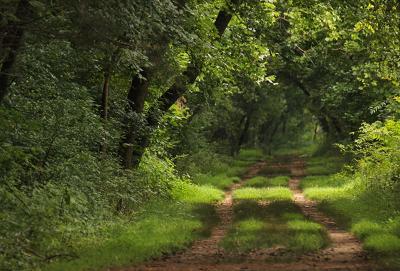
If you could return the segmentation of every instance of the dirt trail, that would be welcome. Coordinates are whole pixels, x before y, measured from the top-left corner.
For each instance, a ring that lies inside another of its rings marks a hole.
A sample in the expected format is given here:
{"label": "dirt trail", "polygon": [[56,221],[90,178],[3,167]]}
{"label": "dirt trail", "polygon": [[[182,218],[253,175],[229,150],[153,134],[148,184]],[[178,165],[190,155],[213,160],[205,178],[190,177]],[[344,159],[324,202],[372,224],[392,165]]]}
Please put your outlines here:
{"label": "dirt trail", "polygon": [[333,221],[317,210],[316,203],[305,199],[299,187],[300,177],[304,175],[304,162],[300,160],[293,160],[268,165],[268,167],[288,169],[293,176],[289,183],[290,188],[294,194],[294,200],[306,216],[326,227],[332,243],[329,247],[316,253],[306,254],[288,262],[273,262],[274,257],[286,254],[287,250],[281,247],[276,247],[268,249],[253,251],[247,254],[232,254],[225,251],[218,245],[229,229],[233,220],[233,204],[232,195],[233,191],[241,186],[248,179],[257,175],[259,171],[266,167],[266,162],[260,162],[250,168],[244,178],[238,183],[233,185],[225,194],[225,198],[217,206],[217,212],[220,218],[220,222],[213,230],[209,238],[194,242],[191,248],[178,254],[167,256],[161,259],[138,266],[122,269],[112,269],[122,271],[179,271],[202,271],[269,270],[283,271],[310,270],[378,270],[367,260],[358,240],[349,233],[339,229]]}
{"label": "dirt trail", "polygon": [[324,270],[328,266],[337,268],[333,270],[378,270],[372,263],[373,262],[368,261],[366,253],[363,251],[361,243],[350,233],[341,229],[336,225],[335,221],[324,214],[317,209],[317,202],[306,199],[300,188],[300,178],[304,176],[304,161],[300,160],[293,160],[290,164],[290,168],[292,177],[289,183],[289,187],[292,191],[294,195],[294,201],[301,209],[306,216],[312,220],[323,225],[327,230],[331,243],[329,247],[313,254],[303,256],[301,261],[315,267],[319,270]]}

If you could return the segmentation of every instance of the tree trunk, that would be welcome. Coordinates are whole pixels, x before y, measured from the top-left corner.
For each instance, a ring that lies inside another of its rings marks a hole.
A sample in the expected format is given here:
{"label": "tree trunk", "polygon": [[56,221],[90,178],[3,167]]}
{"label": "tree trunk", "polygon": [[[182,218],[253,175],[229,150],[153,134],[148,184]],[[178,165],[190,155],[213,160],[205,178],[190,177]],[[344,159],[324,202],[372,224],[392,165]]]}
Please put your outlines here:
{"label": "tree trunk", "polygon": [[[102,94],[100,108],[100,116],[103,120],[106,123],[108,119],[109,111],[109,104],[110,88],[110,84],[113,71],[113,67],[117,64],[119,58],[120,52],[120,51],[121,50],[117,49],[111,54],[110,59],[107,59],[105,64],[103,77],[103,81]],[[100,146],[100,152],[105,154],[107,150],[107,146],[106,142],[102,142]]]}
{"label": "tree trunk", "polygon": [[239,154],[241,147],[243,144],[245,140],[250,126],[251,120],[251,116],[250,114],[245,117],[245,119],[244,126],[241,132],[237,145],[235,152],[236,155]]}
{"label": "tree trunk", "polygon": [[1,46],[1,50],[5,52],[4,58],[1,64],[0,75],[0,104],[5,97],[8,93],[9,86],[12,80],[12,78],[16,76],[12,74],[14,66],[19,50],[21,46],[24,34],[23,22],[27,21],[28,19],[32,17],[32,12],[31,7],[28,0],[20,0],[18,4],[15,16],[19,21],[15,22],[11,22],[4,28],[5,30],[4,38],[3,38]]}
{"label": "tree trunk", "polygon": [[[163,114],[187,91],[189,85],[194,83],[201,72],[202,63],[192,61],[181,75],[177,77],[174,83],[157,101],[148,111],[146,133],[141,136],[131,134],[135,131],[131,130],[129,131],[130,135],[126,135],[125,137],[128,143],[124,145],[125,150],[124,161],[125,168],[129,169],[139,165],[145,150],[149,145],[152,132],[159,124]],[[223,8],[219,13],[214,23],[220,37],[222,36],[228,25],[232,17],[231,11]],[[136,141],[133,149],[134,142],[130,143],[129,140]],[[132,152],[132,155],[131,155],[126,152]],[[139,89],[142,86],[138,85]],[[139,94],[142,91],[138,91]]]}
{"label": "tree trunk", "polygon": [[101,117],[103,120],[107,120],[108,118],[108,110],[109,92],[109,88],[111,77],[111,69],[109,66],[104,73],[103,87],[102,89],[101,108]]}
{"label": "tree trunk", "polygon": [[[137,115],[142,115],[144,108],[145,99],[148,93],[148,89],[149,85],[148,80],[148,70],[144,69],[139,73],[135,75],[132,79],[131,86],[128,92],[127,98],[129,107],[129,111]],[[136,155],[135,153],[137,148],[135,141],[140,141],[143,136],[138,134],[142,134],[135,130],[134,124],[128,119],[126,122],[126,131],[121,144],[120,151],[123,164],[126,169],[130,169],[138,164],[135,159]]]}

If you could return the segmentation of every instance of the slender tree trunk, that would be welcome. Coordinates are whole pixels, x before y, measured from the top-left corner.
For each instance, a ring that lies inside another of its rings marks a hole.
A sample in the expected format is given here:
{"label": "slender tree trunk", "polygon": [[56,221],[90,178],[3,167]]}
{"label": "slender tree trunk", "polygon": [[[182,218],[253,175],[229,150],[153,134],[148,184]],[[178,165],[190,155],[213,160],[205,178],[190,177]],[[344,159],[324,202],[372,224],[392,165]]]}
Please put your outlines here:
{"label": "slender tree trunk", "polygon": [[318,130],[319,126],[318,123],[316,123],[314,129],[313,137],[313,141],[315,142],[317,138]]}
{"label": "slender tree trunk", "polygon": [[[102,92],[100,115],[104,122],[107,122],[108,118],[108,110],[109,92],[109,88],[111,77],[111,68],[106,68],[108,69],[104,72],[104,76]],[[107,153],[107,147],[106,140],[103,140],[100,145],[100,151],[103,155]]]}
{"label": "slender tree trunk", "polygon": [[237,154],[235,155],[239,154],[241,147],[245,141],[250,125],[251,121],[251,114],[250,114],[246,116],[243,129],[242,129],[238,142],[235,153]]}
{"label": "slender tree trunk", "polygon": [[[103,120],[105,124],[106,123],[109,117],[109,105],[110,87],[111,77],[112,79],[113,67],[117,64],[119,57],[120,53],[120,49],[116,49],[111,55],[110,58],[105,61],[107,61],[105,65],[103,76],[103,81],[101,101],[100,108],[100,116]],[[105,141],[101,143],[100,148],[100,152],[104,154],[107,152],[107,145]]]}
{"label": "slender tree trunk", "polygon": [[4,26],[5,32],[4,37],[1,43],[1,50],[5,52],[4,58],[1,64],[0,73],[0,104],[5,97],[8,93],[9,86],[12,80],[15,75],[12,74],[13,70],[19,50],[21,46],[25,30],[23,27],[23,23],[32,17],[32,12],[31,7],[28,0],[20,0],[18,4],[15,16],[19,21],[10,22],[5,28]]}
{"label": "slender tree trunk", "polygon": [[109,100],[109,88],[111,77],[111,67],[109,66],[104,73],[103,87],[102,89],[101,108],[101,117],[103,120],[107,120],[108,118],[108,110],[109,104],[108,106]]}

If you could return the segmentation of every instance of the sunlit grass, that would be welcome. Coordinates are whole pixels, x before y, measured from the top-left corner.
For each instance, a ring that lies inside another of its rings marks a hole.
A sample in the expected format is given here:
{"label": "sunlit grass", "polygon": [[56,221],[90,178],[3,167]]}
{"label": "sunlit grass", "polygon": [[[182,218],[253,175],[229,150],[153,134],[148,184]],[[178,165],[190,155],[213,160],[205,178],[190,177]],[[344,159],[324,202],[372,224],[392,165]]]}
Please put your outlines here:
{"label": "sunlit grass", "polygon": [[175,200],[191,203],[211,203],[222,199],[224,195],[222,191],[211,186],[201,186],[181,181],[177,181],[174,185],[172,192],[172,196],[173,196]]}
{"label": "sunlit grass", "polygon": [[244,187],[264,188],[267,187],[284,186],[288,186],[288,184],[290,177],[286,176],[280,176],[272,178],[270,178],[262,176],[257,176],[250,179],[245,182]]}
{"label": "sunlit grass", "polygon": [[234,209],[235,215],[235,222],[225,238],[220,245],[229,251],[247,252],[254,249],[267,248],[275,246],[283,246],[289,251],[296,253],[301,253],[315,251],[327,245],[328,241],[325,229],[320,225],[305,219],[298,206],[289,201],[272,202],[268,205],[261,205],[254,201],[241,201],[235,205]]}
{"label": "sunlit grass", "polygon": [[304,194],[305,194],[307,198],[309,198],[313,200],[321,201],[326,200],[335,200],[349,198],[353,196],[347,187],[323,187],[321,188],[308,188],[304,190]]}
{"label": "sunlit grass", "polygon": [[280,201],[290,200],[289,201],[292,199],[292,193],[289,188],[283,187],[260,188],[256,188],[248,187],[247,188],[243,188],[235,190],[233,194],[233,198],[236,200],[257,200]]}

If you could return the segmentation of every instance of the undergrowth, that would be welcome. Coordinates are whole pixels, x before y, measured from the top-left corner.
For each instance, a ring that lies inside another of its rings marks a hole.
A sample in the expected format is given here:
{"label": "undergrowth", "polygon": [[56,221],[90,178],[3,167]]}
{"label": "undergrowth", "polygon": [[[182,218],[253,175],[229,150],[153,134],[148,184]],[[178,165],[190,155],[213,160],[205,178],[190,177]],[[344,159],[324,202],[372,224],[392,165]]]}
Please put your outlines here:
{"label": "undergrowth", "polygon": [[175,251],[186,247],[197,238],[205,237],[209,232],[210,227],[216,222],[217,218],[215,211],[212,206],[205,204],[191,204],[175,202],[156,202],[150,203],[145,207],[134,217],[132,221],[117,222],[104,229],[100,237],[92,239],[84,239],[78,244],[75,252],[79,257],[62,261],[58,261],[45,266],[42,270],[51,271],[73,271],[99,269],[104,269],[111,266],[115,267],[136,264],[155,257],[159,257],[166,253],[171,253]]}

